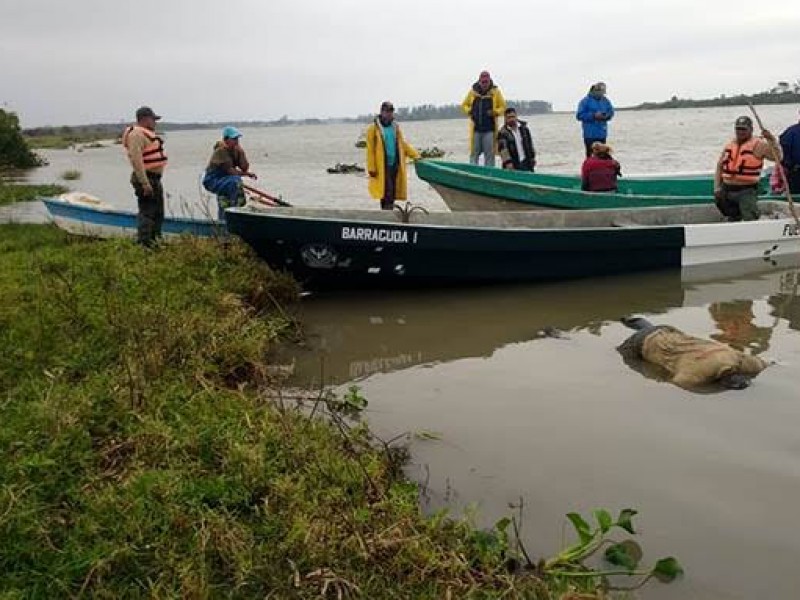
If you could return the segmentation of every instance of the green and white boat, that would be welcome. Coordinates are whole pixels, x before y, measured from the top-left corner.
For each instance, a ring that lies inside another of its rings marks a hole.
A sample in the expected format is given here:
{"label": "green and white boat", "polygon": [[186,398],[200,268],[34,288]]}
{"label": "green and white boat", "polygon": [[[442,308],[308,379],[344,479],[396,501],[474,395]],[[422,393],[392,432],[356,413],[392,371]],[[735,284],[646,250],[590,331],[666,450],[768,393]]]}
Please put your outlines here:
{"label": "green and white boat", "polygon": [[[434,160],[417,161],[415,166],[418,177],[427,182],[439,193],[449,208],[454,211],[496,210],[516,210],[549,208],[568,209],[599,209],[642,208],[713,203],[713,174],[633,177],[621,177],[618,192],[582,192],[580,177],[557,174],[545,174],[505,170],[496,168]],[[766,177],[762,181],[762,189],[766,189]]]}

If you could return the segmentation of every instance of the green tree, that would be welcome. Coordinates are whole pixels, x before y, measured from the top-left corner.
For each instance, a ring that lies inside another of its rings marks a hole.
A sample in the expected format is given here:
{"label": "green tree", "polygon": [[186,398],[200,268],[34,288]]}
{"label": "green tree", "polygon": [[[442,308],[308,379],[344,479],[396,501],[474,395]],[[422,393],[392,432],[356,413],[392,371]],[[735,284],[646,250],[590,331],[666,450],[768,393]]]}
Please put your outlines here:
{"label": "green tree", "polygon": [[27,168],[39,166],[43,163],[42,159],[29,149],[28,145],[21,132],[17,115],[13,112],[8,112],[0,108],[0,167]]}

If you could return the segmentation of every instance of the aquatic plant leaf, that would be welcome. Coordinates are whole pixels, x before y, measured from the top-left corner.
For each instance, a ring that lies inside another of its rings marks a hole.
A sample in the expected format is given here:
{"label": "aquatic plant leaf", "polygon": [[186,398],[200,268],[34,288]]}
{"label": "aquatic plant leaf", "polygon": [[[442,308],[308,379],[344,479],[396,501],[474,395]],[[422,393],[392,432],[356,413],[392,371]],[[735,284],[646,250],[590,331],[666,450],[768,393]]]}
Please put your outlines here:
{"label": "aquatic plant leaf", "polygon": [[575,529],[582,544],[585,544],[592,539],[593,536],[589,525],[579,513],[571,512],[566,515]]}
{"label": "aquatic plant leaf", "polygon": [[601,531],[604,534],[608,532],[613,524],[613,520],[611,514],[607,510],[603,509],[598,509],[593,512],[597,521]]}
{"label": "aquatic plant leaf", "polygon": [[653,568],[652,573],[654,577],[663,583],[670,583],[680,576],[684,574],[684,570],[675,557],[668,557],[659,560]]}
{"label": "aquatic plant leaf", "polygon": [[606,550],[605,555],[605,559],[610,563],[617,566],[621,566],[631,571],[635,570],[638,566],[643,556],[642,550],[639,544],[633,540],[627,540],[610,546]]}
{"label": "aquatic plant leaf", "polygon": [[632,522],[632,518],[639,512],[634,509],[626,508],[621,511],[617,520],[616,525],[620,527],[629,533],[634,534],[636,533],[633,526]]}

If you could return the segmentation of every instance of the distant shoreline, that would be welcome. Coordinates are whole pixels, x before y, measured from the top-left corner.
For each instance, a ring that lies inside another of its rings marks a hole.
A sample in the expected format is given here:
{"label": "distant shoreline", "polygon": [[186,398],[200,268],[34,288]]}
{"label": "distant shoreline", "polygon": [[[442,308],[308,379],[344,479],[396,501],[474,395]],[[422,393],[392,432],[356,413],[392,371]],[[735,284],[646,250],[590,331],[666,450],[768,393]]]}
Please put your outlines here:
{"label": "distant shoreline", "polygon": [[744,106],[749,104],[758,105],[800,104],[800,91],[790,91],[780,92],[771,91],[754,94],[741,94],[733,96],[721,95],[715,98],[698,100],[690,99],[682,99],[675,96],[670,100],[662,102],[647,102],[632,106],[619,108],[618,110],[655,110],[679,108],[700,108],[711,107]]}

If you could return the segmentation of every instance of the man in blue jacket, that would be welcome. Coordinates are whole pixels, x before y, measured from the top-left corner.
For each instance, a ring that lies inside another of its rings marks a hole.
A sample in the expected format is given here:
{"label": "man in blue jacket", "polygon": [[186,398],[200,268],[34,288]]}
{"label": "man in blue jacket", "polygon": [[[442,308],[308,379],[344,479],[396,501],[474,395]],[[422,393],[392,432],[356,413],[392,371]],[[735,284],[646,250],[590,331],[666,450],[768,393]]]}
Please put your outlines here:
{"label": "man in blue jacket", "polygon": [[783,159],[782,163],[787,177],[790,192],[794,194],[800,194],[800,123],[796,123],[785,130],[780,136],[780,142],[783,152]]}
{"label": "man in blue jacket", "polygon": [[614,108],[606,96],[606,86],[602,81],[591,86],[588,94],[580,101],[576,113],[576,119],[582,122],[584,143],[587,157],[592,155],[591,145],[597,141],[605,145],[607,138],[607,122],[614,117]]}

